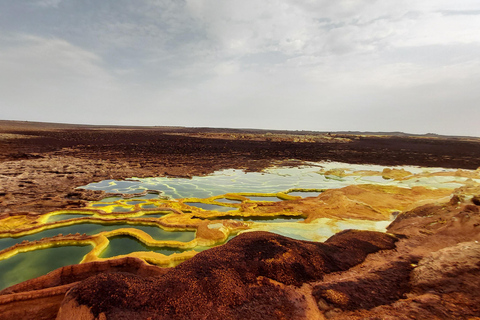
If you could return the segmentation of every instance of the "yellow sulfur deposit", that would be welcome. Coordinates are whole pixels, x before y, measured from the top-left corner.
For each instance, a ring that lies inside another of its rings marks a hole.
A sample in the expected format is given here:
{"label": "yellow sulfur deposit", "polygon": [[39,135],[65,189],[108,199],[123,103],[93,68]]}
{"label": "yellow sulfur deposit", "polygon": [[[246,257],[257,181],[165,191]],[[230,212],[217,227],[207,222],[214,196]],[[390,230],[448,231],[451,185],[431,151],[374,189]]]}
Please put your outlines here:
{"label": "yellow sulfur deposit", "polygon": [[[27,259],[29,254],[36,251],[47,254],[54,248],[65,247],[91,248],[84,256],[71,256],[70,264],[104,260],[127,256],[140,258],[149,263],[164,267],[171,267],[210,247],[224,243],[239,233],[257,230],[268,231],[303,240],[322,241],[337,232],[350,228],[383,231],[397,214],[423,204],[447,202],[454,193],[468,196],[480,190],[480,171],[413,168],[384,168],[377,166],[367,166],[325,163],[321,170],[316,166],[301,168],[272,168],[261,174],[255,173],[249,185],[244,182],[248,180],[245,173],[222,173],[217,176],[220,181],[217,185],[212,177],[176,181],[165,178],[145,181],[145,190],[156,183],[175,191],[176,196],[136,196],[126,195],[113,197],[90,203],[84,208],[56,211],[43,214],[2,215],[0,226],[0,274],[4,268],[11,268],[15,257]],[[103,184],[109,193],[118,187],[116,181]],[[13,284],[0,278],[0,283],[3,287]],[[195,196],[179,197],[182,191]],[[179,190],[186,183],[185,191]],[[142,187],[136,183],[133,188]],[[32,272],[31,277],[38,276]]]}

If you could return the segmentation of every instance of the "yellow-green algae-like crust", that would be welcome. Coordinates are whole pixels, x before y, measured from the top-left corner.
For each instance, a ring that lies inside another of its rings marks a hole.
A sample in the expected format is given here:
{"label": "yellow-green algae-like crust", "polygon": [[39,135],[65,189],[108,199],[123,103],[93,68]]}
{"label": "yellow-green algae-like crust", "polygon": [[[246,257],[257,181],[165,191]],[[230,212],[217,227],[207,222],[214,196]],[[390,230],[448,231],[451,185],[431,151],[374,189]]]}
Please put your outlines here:
{"label": "yellow-green algae-like crust", "polygon": [[[192,249],[197,246],[212,243],[201,238],[196,238],[189,242],[184,242],[168,240],[161,241],[153,239],[150,235],[143,231],[134,228],[135,225],[155,226],[168,231],[196,231],[197,225],[185,224],[184,223],[174,224],[163,223],[157,219],[140,219],[118,218],[114,215],[107,215],[103,214],[101,218],[90,216],[59,221],[51,223],[41,224],[41,221],[46,221],[49,215],[60,213],[54,212],[39,216],[35,216],[36,220],[27,219],[28,223],[23,228],[0,232],[0,238],[5,238],[14,236],[19,237],[36,233],[46,230],[61,227],[73,225],[86,222],[91,223],[132,224],[132,228],[122,228],[110,231],[101,232],[97,235],[89,236],[77,234],[78,235],[57,236],[34,241],[24,241],[9,248],[0,251],[0,260],[4,260],[18,253],[59,246],[72,245],[92,245],[93,249],[82,259],[82,263],[91,261],[106,260],[99,257],[102,251],[105,250],[109,243],[108,237],[122,235],[127,235],[135,238],[146,245],[152,247],[169,247],[183,249]],[[153,252],[147,254],[143,252],[132,253],[127,256],[140,257],[146,261],[163,266],[171,266],[192,257],[196,252],[192,250],[180,253],[175,253],[169,256]],[[11,225],[18,226],[16,215],[2,220],[2,226]],[[71,210],[61,210],[60,214],[85,213],[87,211]],[[97,209],[89,214],[99,213]],[[8,223],[11,219],[15,223]]]}
{"label": "yellow-green algae-like crust", "polygon": [[[35,241],[25,241],[4,250],[0,251],[0,260],[6,259],[18,253],[59,246],[76,245],[92,245],[93,249],[82,259],[81,263],[93,261],[108,260],[99,256],[107,247],[109,243],[108,238],[121,235],[125,235],[135,238],[144,244],[151,247],[167,247],[191,250],[180,253],[174,253],[168,256],[155,252],[135,252],[125,255],[108,258],[112,259],[125,256],[136,257],[160,266],[172,266],[192,257],[197,253],[194,248],[200,246],[212,246],[224,242],[231,233],[236,233],[240,230],[247,228],[248,224],[234,221],[224,221],[221,228],[208,228],[209,221],[204,221],[200,219],[193,219],[191,214],[184,214],[175,208],[191,207],[178,202],[162,200],[162,204],[169,201],[173,207],[164,207],[156,209],[139,209],[129,212],[113,213],[111,207],[117,206],[119,201],[107,205],[101,209],[60,210],[41,215],[10,216],[2,219],[2,229],[0,233],[0,238],[19,237],[41,232],[45,230],[74,225],[79,223],[124,224],[131,224],[132,228],[122,228],[110,231],[101,232],[92,236],[79,235],[57,236]],[[155,240],[146,232],[134,228],[136,225],[155,226],[167,231],[196,231],[196,237],[192,241],[186,242],[167,240]],[[47,223],[49,217],[61,214],[83,214],[86,216]],[[166,215],[161,218],[152,218],[147,215],[157,213]],[[155,201],[144,201],[144,203],[159,203]],[[193,210],[203,210],[197,208]]]}
{"label": "yellow-green algae-like crust", "polygon": [[169,240],[163,241],[154,239],[144,231],[132,228],[123,228],[104,232],[97,235],[97,245],[82,259],[81,263],[96,261],[102,261],[110,259],[126,257],[128,256],[142,259],[152,264],[165,267],[170,267],[194,256],[197,252],[193,250],[187,251],[180,253],[174,253],[168,256],[155,252],[133,252],[129,254],[117,256],[109,258],[100,258],[99,256],[108,246],[110,237],[125,235],[133,237],[148,246],[153,247],[168,247],[184,249],[191,249],[197,246],[198,244],[196,239],[188,242],[173,241]]}
{"label": "yellow-green algae-like crust", "polygon": [[[166,247],[183,249],[187,251],[166,256],[155,252],[134,252],[124,256],[137,257],[154,264],[164,266],[174,265],[193,256],[197,252],[193,250],[199,246],[213,246],[223,242],[231,235],[250,229],[267,228],[264,223],[234,221],[227,218],[246,217],[257,217],[272,218],[279,216],[303,217],[306,221],[288,223],[284,226],[297,226],[303,222],[308,232],[308,224],[321,218],[381,220],[388,220],[392,210],[402,210],[421,201],[433,201],[451,195],[452,189],[429,189],[422,187],[414,187],[410,189],[391,186],[367,185],[355,185],[337,189],[326,190],[317,197],[304,198],[288,195],[294,191],[312,191],[308,189],[291,189],[286,192],[272,193],[248,193],[228,194],[205,198],[188,198],[176,200],[156,199],[144,200],[133,205],[125,204],[133,200],[119,200],[109,203],[103,203],[101,208],[93,206],[101,202],[92,203],[85,209],[55,211],[42,215],[13,216],[2,219],[2,229],[0,238],[24,236],[50,229],[84,223],[131,224],[133,228],[124,228],[102,232],[96,235],[78,240],[73,236],[63,238],[59,237],[48,238],[41,241],[26,242],[0,252],[0,259],[5,259],[17,253],[63,245],[92,245],[93,249],[83,258],[82,262],[106,260],[98,256],[108,247],[110,237],[122,235],[130,236],[151,247]],[[196,231],[196,236],[194,240],[187,242],[167,240],[156,240],[143,231],[136,229],[134,225],[155,226],[167,231]],[[187,203],[201,203],[229,207],[233,207],[231,211],[221,212],[213,210],[204,210]],[[61,214],[83,214],[86,216],[47,223],[49,217]],[[251,200],[248,197],[278,197],[278,202]],[[112,212],[119,205],[126,209],[133,209],[127,212]],[[154,209],[142,209],[141,204],[153,204],[158,207]],[[238,203],[223,203],[220,199],[238,200]],[[161,218],[149,217],[148,214],[165,214]],[[323,219],[324,224],[328,225],[330,221]],[[331,229],[336,227],[331,221]]]}
{"label": "yellow-green algae-like crust", "polygon": [[[30,242],[24,241],[0,252],[0,260],[6,259],[18,253],[58,246],[81,245],[92,245],[93,249],[83,258],[81,262],[104,260],[127,256],[137,257],[151,263],[163,266],[172,266],[191,257],[196,254],[195,248],[214,246],[224,242],[231,236],[249,230],[276,230],[273,224],[251,221],[235,221],[236,218],[274,218],[279,216],[304,218],[303,221],[281,223],[283,228],[295,229],[296,234],[303,227],[305,235],[311,235],[311,240],[322,239],[315,232],[315,227],[321,225],[336,231],[340,230],[337,223],[343,221],[345,225],[361,225],[367,228],[376,228],[376,222],[385,222],[390,220],[393,213],[401,212],[426,203],[442,202],[453,194],[465,194],[478,189],[480,174],[480,170],[472,171],[465,170],[434,172],[425,171],[414,173],[402,168],[385,168],[381,171],[369,170],[336,169],[320,170],[320,174],[340,177],[357,176],[379,176],[390,181],[420,181],[419,179],[439,179],[434,187],[412,186],[404,185],[400,186],[376,184],[354,184],[336,189],[313,189],[293,188],[286,191],[274,193],[230,193],[204,198],[188,198],[172,200],[167,198],[139,199],[123,198],[108,202],[102,201],[89,203],[86,208],[54,211],[44,214],[5,215],[1,217],[0,238],[19,237],[36,233],[46,230],[83,223],[112,224],[129,224],[133,227],[101,232],[93,236],[79,235],[61,235]],[[149,247],[167,247],[181,249],[185,251],[167,256],[156,252],[133,252],[129,254],[110,258],[100,258],[100,254],[108,247],[110,237],[125,235],[136,239]],[[195,231],[195,237],[192,241],[184,242],[169,240],[156,240],[144,231],[135,229],[135,225],[155,226],[166,231]],[[448,177],[465,179],[465,181],[455,180],[463,185],[455,190],[451,188],[441,188],[442,182],[449,182]],[[232,210],[207,210],[197,207],[192,203],[198,203],[228,208]],[[319,196],[303,198],[289,194],[293,192],[318,192]],[[277,197],[278,201],[251,200],[250,197]],[[66,219],[52,222],[47,222],[51,218],[59,215],[67,215]],[[68,218],[68,215],[85,215],[82,217]],[[373,224],[361,223],[370,220]],[[223,199],[235,201],[226,203]],[[149,215],[163,215],[158,217]],[[145,208],[150,205],[154,208]]]}
{"label": "yellow-green algae-like crust", "polygon": [[197,252],[193,250],[177,253],[167,256],[160,253],[152,252],[134,252],[127,255],[116,256],[107,259],[98,257],[109,246],[109,238],[121,235],[126,235],[137,239],[146,245],[152,247],[167,247],[185,249],[185,250],[192,249],[198,245],[199,241],[196,239],[188,242],[184,242],[167,240],[163,241],[154,239],[144,231],[132,228],[122,228],[114,230],[102,232],[98,234],[90,236],[77,234],[75,235],[60,235],[35,241],[25,241],[8,248],[0,251],[0,260],[8,259],[14,255],[20,253],[60,246],[74,246],[93,245],[92,250],[84,256],[80,263],[113,259],[126,256],[130,256],[140,258],[150,263],[166,267],[174,266],[180,262],[193,257]]}

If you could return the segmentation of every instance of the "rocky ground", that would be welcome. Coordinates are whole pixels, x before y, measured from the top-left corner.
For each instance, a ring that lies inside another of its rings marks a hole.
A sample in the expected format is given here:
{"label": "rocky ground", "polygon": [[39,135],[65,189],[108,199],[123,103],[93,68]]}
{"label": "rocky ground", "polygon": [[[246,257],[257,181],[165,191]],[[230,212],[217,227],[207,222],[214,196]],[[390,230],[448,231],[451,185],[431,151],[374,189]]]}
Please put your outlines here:
{"label": "rocky ground", "polygon": [[[95,263],[69,268],[6,290],[0,294],[0,319],[53,319],[63,301],[59,319],[72,319],[72,314],[84,314],[86,319],[149,319],[237,318],[296,319],[475,319],[480,316],[480,298],[479,197],[465,199],[455,198],[448,203],[424,206],[401,214],[387,230],[394,235],[394,245],[384,243],[384,235],[375,233],[338,235],[319,249],[314,249],[311,244],[266,234],[256,234],[255,238],[229,242],[233,248],[208,250],[174,269],[155,271],[138,261],[130,259],[104,264]],[[326,134],[247,131],[213,129],[92,127],[0,121],[0,215],[21,214],[25,212],[42,213],[63,208],[82,206],[86,201],[100,198],[103,194],[74,190],[79,186],[96,181],[137,176],[187,176],[207,174],[219,169],[236,168],[255,171],[263,169],[278,160],[320,161],[324,160],[389,165],[412,165],[475,169],[480,166],[480,139],[463,138]],[[93,293],[111,296],[103,305],[93,298],[86,300],[85,295],[96,297]],[[246,265],[242,255],[245,251],[258,253],[253,262]],[[109,293],[100,290],[105,282],[113,284]],[[182,295],[181,287],[189,290],[187,296]],[[269,246],[252,244],[264,241]],[[239,253],[232,256],[221,250]],[[159,294],[166,289],[171,295]],[[87,277],[108,271],[93,278]],[[366,244],[357,248],[359,242]]]}
{"label": "rocky ground", "polygon": [[294,159],[308,161],[328,160],[352,163],[395,165],[412,165],[475,169],[480,165],[480,139],[466,139],[396,136],[366,136],[339,134],[319,134],[316,139],[306,140],[315,142],[302,142],[301,135],[259,131],[242,135],[236,130],[204,129],[152,128],[93,127],[5,121],[0,121],[0,212],[46,212],[60,208],[77,207],[85,200],[98,199],[101,195],[81,194],[74,188],[91,182],[132,177],[163,176],[181,176],[204,175],[220,169],[235,168],[257,171],[271,165],[273,161]]}

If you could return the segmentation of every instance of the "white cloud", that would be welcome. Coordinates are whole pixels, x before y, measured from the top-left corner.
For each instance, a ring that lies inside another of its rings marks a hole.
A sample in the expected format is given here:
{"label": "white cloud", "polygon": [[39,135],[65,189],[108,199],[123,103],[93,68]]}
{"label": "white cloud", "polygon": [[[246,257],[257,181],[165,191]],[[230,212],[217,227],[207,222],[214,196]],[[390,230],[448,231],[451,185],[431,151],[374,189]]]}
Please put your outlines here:
{"label": "white cloud", "polygon": [[227,56],[236,56],[267,51],[282,51],[290,54],[301,51],[305,46],[308,34],[309,21],[304,18],[303,13],[293,6],[284,1],[259,1],[249,0],[240,2],[236,1],[199,1],[189,0],[186,7],[197,20],[204,26],[208,38],[212,39]]}
{"label": "white cloud", "polygon": [[[109,96],[114,96],[118,91],[115,80],[101,65],[101,60],[98,56],[59,39],[48,39],[31,36],[18,36],[14,38],[1,38],[2,44],[0,54],[0,85],[2,118],[25,116],[30,118],[35,117],[46,120],[50,117],[55,118],[66,118],[70,112],[84,118],[81,111],[92,112],[101,107],[108,106]],[[18,110],[28,110],[28,113],[19,113]]]}
{"label": "white cloud", "polygon": [[[377,130],[421,132],[454,130],[480,133],[455,118],[455,129],[445,125],[448,110],[454,106],[456,112],[470,115],[466,121],[480,118],[477,102],[480,97],[476,85],[480,80],[480,2],[471,0],[455,2],[448,0],[423,1],[405,0],[268,0],[262,1],[202,0],[171,1],[164,0],[118,1],[106,0],[94,5],[81,1],[73,2],[76,13],[67,6],[37,9],[43,14],[60,10],[59,22],[37,32],[35,25],[24,20],[20,30],[38,35],[17,37],[15,41],[0,40],[0,92],[3,116],[20,117],[13,107],[34,118],[54,116],[62,120],[74,115],[84,122],[210,126],[256,127],[325,130]],[[39,15],[36,21],[51,21]],[[6,114],[3,107],[7,102],[10,108]]]}
{"label": "white cloud", "polygon": [[[201,22],[210,38],[214,40],[225,55],[233,57],[261,52],[279,51],[287,55],[339,55],[348,53],[380,50],[389,46],[404,46],[480,42],[480,20],[474,15],[456,15],[446,16],[441,10],[450,10],[456,7],[449,1],[441,1],[440,5],[433,1],[380,1],[374,0],[352,1],[302,1],[280,0],[261,1],[189,0],[186,6],[192,15]],[[480,4],[470,1],[461,8],[480,11]]]}
{"label": "white cloud", "polygon": [[58,5],[64,0],[34,0],[33,3],[35,5],[43,7],[58,7]]}

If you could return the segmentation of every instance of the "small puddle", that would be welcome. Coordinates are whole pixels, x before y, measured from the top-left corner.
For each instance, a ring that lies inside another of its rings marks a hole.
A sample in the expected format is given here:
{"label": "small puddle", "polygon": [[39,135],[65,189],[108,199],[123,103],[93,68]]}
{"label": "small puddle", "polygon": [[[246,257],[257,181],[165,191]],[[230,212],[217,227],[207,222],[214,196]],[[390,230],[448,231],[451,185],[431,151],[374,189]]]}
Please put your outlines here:
{"label": "small puddle", "polygon": [[167,231],[158,227],[154,226],[135,225],[130,227],[141,230],[149,234],[153,239],[158,240],[163,240],[161,241],[167,240],[172,241],[189,242],[195,238],[195,231]]}
{"label": "small puddle", "polygon": [[184,202],[184,204],[195,207],[210,211],[226,212],[229,211],[233,210],[237,210],[237,208],[233,207],[229,207],[212,204],[201,203],[191,202]]}
{"label": "small puddle", "polygon": [[120,206],[114,206],[112,211],[110,212],[115,213],[121,213],[130,212],[134,209],[132,208],[127,208]]}
{"label": "small puddle", "polygon": [[[94,203],[96,204],[92,204],[91,207],[97,208],[106,207],[110,206],[112,204],[107,203],[103,204],[104,203]],[[109,201],[104,201],[107,202]]]}
{"label": "small puddle", "polygon": [[152,209],[160,207],[154,204],[142,204],[141,207],[145,209]]}
{"label": "small puddle", "polygon": [[231,203],[238,204],[242,202],[241,200],[235,200],[223,198],[220,198],[215,200],[216,202],[225,203]]}
{"label": "small puddle", "polygon": [[143,200],[130,200],[132,201],[128,201],[124,203],[131,206],[134,206],[138,204],[141,204],[148,203],[147,201]]}
{"label": "small puddle", "polygon": [[110,242],[108,246],[100,255],[101,258],[110,258],[115,256],[124,255],[134,252],[141,251],[151,251],[159,253],[166,255],[170,255],[174,253],[180,253],[184,251],[184,250],[178,248],[164,247],[151,247],[146,245],[137,239],[133,237],[125,236],[115,236],[117,237],[108,238]]}

